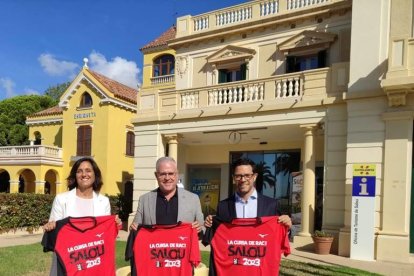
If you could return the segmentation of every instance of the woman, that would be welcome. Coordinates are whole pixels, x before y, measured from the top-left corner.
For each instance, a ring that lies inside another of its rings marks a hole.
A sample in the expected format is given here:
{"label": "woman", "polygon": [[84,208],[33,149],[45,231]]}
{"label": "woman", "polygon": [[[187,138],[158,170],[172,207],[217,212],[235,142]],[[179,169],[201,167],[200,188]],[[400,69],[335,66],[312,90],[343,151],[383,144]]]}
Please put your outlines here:
{"label": "woman", "polygon": [[[89,157],[84,157],[76,161],[74,164],[67,179],[69,191],[59,194],[57,194],[54,200],[49,220],[50,221],[43,226],[44,231],[52,231],[56,226],[56,221],[69,217],[101,216],[110,215],[110,203],[108,197],[101,194],[99,192],[103,184],[100,169],[94,160]],[[53,255],[52,267],[50,275],[56,275],[57,271],[56,264],[56,255]],[[118,225],[122,223],[120,219],[116,215],[116,221]]]}

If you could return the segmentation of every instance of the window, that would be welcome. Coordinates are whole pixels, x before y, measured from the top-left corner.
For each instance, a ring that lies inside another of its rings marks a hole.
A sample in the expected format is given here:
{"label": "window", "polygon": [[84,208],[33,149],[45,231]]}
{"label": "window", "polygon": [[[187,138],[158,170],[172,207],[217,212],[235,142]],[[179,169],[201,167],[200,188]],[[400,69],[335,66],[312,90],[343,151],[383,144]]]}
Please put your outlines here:
{"label": "window", "polygon": [[175,64],[175,59],[173,55],[164,55],[154,60],[153,67],[153,77],[156,77],[168,75],[172,75],[174,74]]}
{"label": "window", "polygon": [[128,131],[126,137],[126,155],[130,156],[134,156],[134,150],[135,142],[134,144],[135,137],[133,132],[132,131]]}
{"label": "window", "polygon": [[81,98],[80,107],[91,107],[93,103],[92,100],[92,98],[89,93],[85,92],[85,94],[84,92]]}
{"label": "window", "polygon": [[317,53],[309,55],[297,56],[291,55],[286,57],[286,73],[290,73],[297,72],[314,69],[326,67],[326,51],[324,50]]}
{"label": "window", "polygon": [[34,133],[35,138],[34,145],[41,145],[41,139],[42,141],[41,133],[37,131]]}
{"label": "window", "polygon": [[219,69],[219,76],[218,83],[234,82],[235,81],[245,80],[246,78],[246,64],[243,64],[239,67],[241,68],[233,69]]}
{"label": "window", "polygon": [[77,131],[77,156],[91,156],[91,146],[92,128],[89,126],[80,126]]}

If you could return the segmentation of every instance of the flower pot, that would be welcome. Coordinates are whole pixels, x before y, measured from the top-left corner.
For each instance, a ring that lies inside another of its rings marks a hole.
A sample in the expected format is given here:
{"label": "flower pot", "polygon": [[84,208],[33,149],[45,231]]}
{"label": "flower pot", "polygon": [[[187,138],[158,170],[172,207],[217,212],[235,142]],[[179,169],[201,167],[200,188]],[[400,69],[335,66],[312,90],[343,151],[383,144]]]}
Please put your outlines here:
{"label": "flower pot", "polygon": [[312,237],[314,242],[314,250],[316,254],[320,254],[325,255],[330,254],[330,251],[333,240],[333,237]]}

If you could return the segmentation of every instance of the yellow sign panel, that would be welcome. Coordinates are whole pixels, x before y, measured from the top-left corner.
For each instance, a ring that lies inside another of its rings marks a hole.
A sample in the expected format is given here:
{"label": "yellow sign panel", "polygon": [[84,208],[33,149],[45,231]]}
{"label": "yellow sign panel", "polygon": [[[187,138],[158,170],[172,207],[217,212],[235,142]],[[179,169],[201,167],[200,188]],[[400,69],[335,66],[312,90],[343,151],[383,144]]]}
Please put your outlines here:
{"label": "yellow sign panel", "polygon": [[353,167],[353,176],[376,176],[376,165],[374,164],[354,164]]}

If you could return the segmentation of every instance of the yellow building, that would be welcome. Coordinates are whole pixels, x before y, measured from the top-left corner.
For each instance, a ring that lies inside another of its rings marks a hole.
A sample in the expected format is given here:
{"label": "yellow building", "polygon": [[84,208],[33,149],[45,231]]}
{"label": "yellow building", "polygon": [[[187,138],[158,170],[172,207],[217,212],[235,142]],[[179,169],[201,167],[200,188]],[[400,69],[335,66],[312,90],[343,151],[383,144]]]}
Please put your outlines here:
{"label": "yellow building", "polygon": [[112,195],[119,193],[125,193],[131,195],[132,189],[134,154],[134,135],[131,119],[136,116],[136,100],[138,91],[108,78],[89,69],[86,64],[61,97],[59,105],[34,114],[28,117],[26,122],[29,127],[29,138],[32,144],[28,146],[0,147],[0,171],[3,182],[8,180],[9,184],[8,191],[12,193],[20,192],[56,194],[67,190],[67,184],[66,179],[74,162],[82,156],[92,156],[97,163],[101,170],[104,184],[101,192]]}
{"label": "yellow building", "polygon": [[[138,98],[137,116],[133,120],[136,143],[135,147],[134,210],[139,196],[157,186],[153,174],[156,159],[167,154],[177,160],[181,179],[187,189],[199,194],[204,209],[214,208],[217,201],[233,193],[229,165],[235,158],[248,157],[259,163],[261,179],[256,188],[260,192],[278,199],[284,211],[295,215],[295,246],[309,246],[314,229],[323,229],[335,235],[333,253],[354,258],[409,262],[414,249],[414,190],[412,186],[413,151],[414,87],[413,1],[368,0],[364,1],[336,0],[305,1],[297,0],[256,0],[198,15],[188,15],[177,18],[175,38],[162,36],[153,42],[153,47],[143,49],[144,59],[144,87]],[[362,190],[361,195],[369,195],[373,205],[356,216],[353,191],[357,178],[354,173],[359,166],[373,168],[372,182],[365,177],[356,186],[365,189],[367,183],[374,186],[374,192]],[[357,254],[357,235],[366,235],[368,253]],[[161,70],[171,59],[172,54],[175,62],[174,71]],[[372,220],[372,226],[360,230],[354,218],[359,218],[359,224]],[[361,213],[370,210],[366,221]],[[303,181],[295,176],[302,173]]]}

